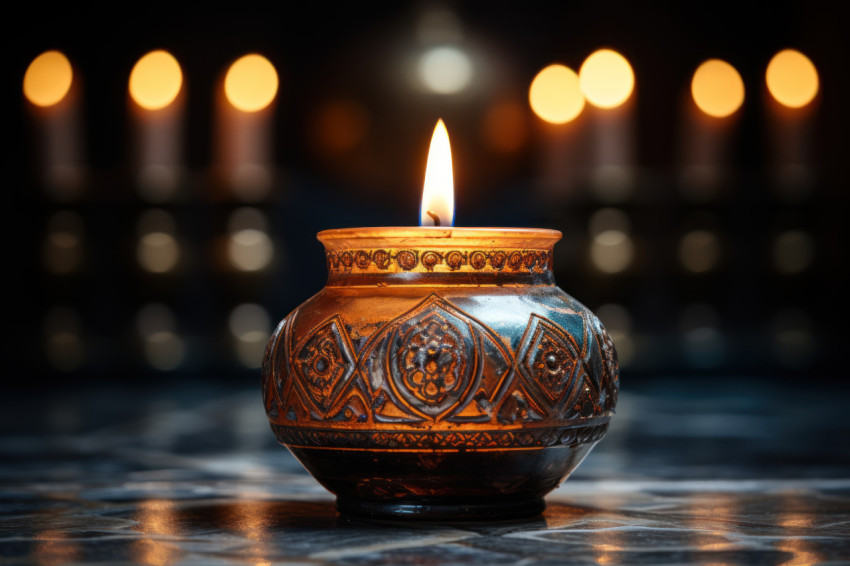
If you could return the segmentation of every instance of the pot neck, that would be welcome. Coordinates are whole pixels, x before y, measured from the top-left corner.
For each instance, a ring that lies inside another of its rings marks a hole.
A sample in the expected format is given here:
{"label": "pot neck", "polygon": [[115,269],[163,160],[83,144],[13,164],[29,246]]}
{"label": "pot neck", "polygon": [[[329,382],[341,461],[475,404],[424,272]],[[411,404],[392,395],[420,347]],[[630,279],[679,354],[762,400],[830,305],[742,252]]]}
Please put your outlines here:
{"label": "pot neck", "polygon": [[387,285],[553,285],[552,264],[552,249],[561,236],[559,231],[545,229],[499,228],[380,227],[331,230],[320,232],[317,237],[325,247],[329,275],[328,286]]}

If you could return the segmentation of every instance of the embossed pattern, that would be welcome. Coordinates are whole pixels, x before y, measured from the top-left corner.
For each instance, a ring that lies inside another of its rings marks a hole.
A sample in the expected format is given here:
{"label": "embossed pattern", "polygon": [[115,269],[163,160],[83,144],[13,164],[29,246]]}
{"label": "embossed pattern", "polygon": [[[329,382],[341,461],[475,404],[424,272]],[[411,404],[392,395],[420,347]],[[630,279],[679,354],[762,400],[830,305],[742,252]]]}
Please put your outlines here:
{"label": "embossed pattern", "polygon": [[[299,342],[289,363],[280,353],[287,342],[297,310],[278,328],[266,357],[275,360],[264,369],[276,395],[265,404],[279,440],[290,445],[323,446],[466,448],[522,447],[568,445],[601,439],[616,401],[618,374],[613,344],[596,317],[586,312],[576,312],[565,319],[573,328],[570,334],[552,320],[533,314],[514,352],[507,345],[507,340],[447,300],[432,294],[413,308],[381,326],[355,352],[345,319],[339,314],[319,324]],[[521,427],[515,430],[494,430],[486,425]],[[333,422],[347,421],[345,429],[335,428]],[[451,423],[468,423],[468,428],[459,429]]]}
{"label": "embossed pattern", "polygon": [[431,250],[423,251],[402,249],[398,250],[377,249],[373,250],[326,251],[327,264],[330,271],[354,272],[375,270],[382,271],[414,271],[421,272],[444,271],[470,271],[543,273],[551,270],[551,252],[543,250]]}

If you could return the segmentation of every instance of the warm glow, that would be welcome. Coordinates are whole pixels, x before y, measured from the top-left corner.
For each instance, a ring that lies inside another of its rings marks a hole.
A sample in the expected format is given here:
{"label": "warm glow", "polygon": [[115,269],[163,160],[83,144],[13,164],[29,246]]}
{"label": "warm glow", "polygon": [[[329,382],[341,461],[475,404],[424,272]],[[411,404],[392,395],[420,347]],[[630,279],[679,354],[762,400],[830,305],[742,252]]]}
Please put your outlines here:
{"label": "warm glow", "polygon": [[766,83],[771,94],[779,103],[792,108],[800,108],[810,103],[817,94],[819,87],[819,80],[817,71],[810,59],[798,51],[789,49],[778,52],[771,60],[766,70]]}
{"label": "warm glow", "polygon": [[23,83],[23,90],[26,97],[30,102],[38,106],[47,107],[57,104],[66,96],[70,89],[73,78],[72,66],[66,56],[58,51],[47,51],[38,56],[31,62],[26,71]]}
{"label": "warm glow", "polygon": [[470,84],[473,72],[473,67],[469,57],[465,52],[455,47],[444,46],[434,48],[423,54],[419,63],[419,74],[422,82],[428,90],[438,94],[454,94],[463,90]]}
{"label": "warm glow", "polygon": [[245,112],[255,112],[266,108],[276,96],[278,88],[278,75],[273,65],[263,56],[256,54],[249,54],[235,61],[228,70],[225,79],[224,88],[227,99],[234,107]]}
{"label": "warm glow", "polygon": [[[438,224],[442,226],[452,226],[454,218],[454,196],[451,151],[448,132],[441,118],[436,126],[432,137],[426,169],[420,217],[420,226],[430,226]],[[436,222],[435,216],[440,220]]]}
{"label": "warm glow", "polygon": [[634,88],[634,74],[630,64],[621,54],[609,49],[600,49],[591,54],[583,63],[579,72],[579,79],[581,91],[590,103],[600,108],[614,108],[624,103],[630,96]]}
{"label": "warm glow", "polygon": [[553,64],[541,70],[533,80],[529,90],[529,101],[532,109],[537,116],[550,123],[561,124],[574,120],[583,110],[585,103],[585,99],[579,87],[579,79],[575,72],[563,65]]}
{"label": "warm glow", "polygon": [[737,70],[727,62],[716,59],[710,59],[701,64],[695,72],[692,81],[691,90],[694,101],[701,110],[710,116],[720,118],[727,117],[739,109],[743,103],[745,92],[743,81]]}
{"label": "warm glow", "polygon": [[134,101],[143,108],[149,110],[156,110],[164,108],[173,102],[179,93],[182,85],[182,73],[179,63],[170,53],[162,50],[156,50],[144,55],[135,65],[132,70],[129,81],[129,92]]}

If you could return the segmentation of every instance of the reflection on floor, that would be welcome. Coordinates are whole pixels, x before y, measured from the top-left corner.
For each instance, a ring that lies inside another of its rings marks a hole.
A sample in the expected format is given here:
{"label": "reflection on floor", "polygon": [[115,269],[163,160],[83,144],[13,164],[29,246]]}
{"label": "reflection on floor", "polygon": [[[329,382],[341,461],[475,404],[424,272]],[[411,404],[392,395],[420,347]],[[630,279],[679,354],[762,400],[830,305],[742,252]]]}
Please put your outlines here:
{"label": "reflection on floor", "polygon": [[333,497],[317,484],[286,451],[275,444],[262,412],[259,392],[186,384],[153,391],[97,390],[74,393],[47,402],[24,393],[9,401],[0,418],[0,560],[41,564],[133,562],[152,565],[253,563],[414,564],[722,563],[811,564],[850,561],[850,455],[848,405],[841,391],[800,393],[789,387],[742,380],[715,382],[680,381],[652,383],[624,392],[610,432],[570,480],[547,498],[548,511],[532,520],[492,523],[424,524],[373,522],[342,516],[333,507]]}

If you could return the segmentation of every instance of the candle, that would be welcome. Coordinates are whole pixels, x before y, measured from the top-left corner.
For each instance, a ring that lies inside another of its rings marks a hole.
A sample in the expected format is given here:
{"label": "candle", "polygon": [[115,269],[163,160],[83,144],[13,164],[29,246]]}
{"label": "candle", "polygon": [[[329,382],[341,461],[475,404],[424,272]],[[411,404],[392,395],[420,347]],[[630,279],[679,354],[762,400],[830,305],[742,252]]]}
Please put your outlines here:
{"label": "candle", "polygon": [[274,433],[324,486],[337,495],[337,507],[344,512],[376,517],[438,520],[487,519],[535,515],[544,509],[543,497],[570,473],[605,432],[615,405],[619,382],[616,355],[611,339],[593,314],[554,284],[551,250],[562,234],[548,229],[452,227],[452,184],[448,132],[439,121],[432,139],[422,203],[420,227],[381,227],[325,230],[317,235],[325,247],[329,276],[326,287],[283,319],[267,347],[263,365],[264,405]]}
{"label": "candle", "polygon": [[808,196],[812,189],[811,156],[809,151],[815,101],[819,90],[819,77],[814,64],[801,52],[791,49],[785,49],[774,55],[766,69],[765,82],[769,96],[767,107],[769,133],[768,138],[771,142],[772,164],[778,194],[786,201],[798,201]]}
{"label": "candle", "polygon": [[148,53],[138,60],[131,72],[128,83],[128,91],[131,102],[131,116],[136,145],[135,163],[138,189],[145,198],[153,202],[163,202],[174,196],[179,186],[180,176],[183,109],[183,76],[179,63],[169,52],[157,50]]}
{"label": "candle", "polygon": [[26,70],[23,83],[23,91],[38,126],[41,139],[43,184],[55,200],[66,201],[77,197],[82,188],[84,175],[82,149],[79,120],[79,82],[67,57],[59,51],[46,51],[34,59]]}
{"label": "candle", "polygon": [[240,200],[255,202],[264,199],[271,189],[273,181],[271,162],[271,137],[274,102],[278,89],[278,75],[273,65],[264,57],[258,54],[248,54],[235,61],[229,68],[225,76],[218,106],[218,150],[221,176],[224,186],[233,191]]}
{"label": "candle", "polygon": [[708,59],[697,68],[692,79],[690,91],[692,103],[687,113],[685,137],[683,145],[683,179],[682,188],[688,198],[694,201],[705,201],[715,197],[723,184],[726,173],[727,152],[736,114],[743,104],[745,93],[744,84],[738,71],[727,62],[717,59]]}

